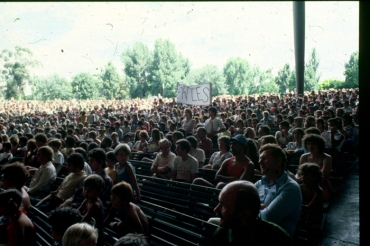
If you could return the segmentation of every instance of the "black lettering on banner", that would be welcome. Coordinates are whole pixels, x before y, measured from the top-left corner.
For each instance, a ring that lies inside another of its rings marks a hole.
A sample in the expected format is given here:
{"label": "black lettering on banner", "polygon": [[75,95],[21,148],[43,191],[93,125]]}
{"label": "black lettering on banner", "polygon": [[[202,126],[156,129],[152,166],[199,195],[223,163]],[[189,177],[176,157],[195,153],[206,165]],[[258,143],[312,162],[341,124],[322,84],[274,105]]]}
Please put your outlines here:
{"label": "black lettering on banner", "polygon": [[185,94],[185,100],[187,100],[187,88],[185,87],[181,87],[182,91],[182,100],[184,97]]}
{"label": "black lettering on banner", "polygon": [[[209,88],[208,87],[204,87],[203,90],[203,91],[207,98],[204,102],[204,99],[203,101],[205,104],[209,99],[209,94],[208,96],[209,92]],[[205,91],[206,89],[208,92],[208,93]]]}
{"label": "black lettering on banner", "polygon": [[191,88],[191,91],[192,101],[196,101],[198,100],[194,100],[194,88]]}
{"label": "black lettering on banner", "polygon": [[200,101],[199,94],[202,94],[198,92],[198,89],[202,87],[196,87],[196,89],[198,101]]}

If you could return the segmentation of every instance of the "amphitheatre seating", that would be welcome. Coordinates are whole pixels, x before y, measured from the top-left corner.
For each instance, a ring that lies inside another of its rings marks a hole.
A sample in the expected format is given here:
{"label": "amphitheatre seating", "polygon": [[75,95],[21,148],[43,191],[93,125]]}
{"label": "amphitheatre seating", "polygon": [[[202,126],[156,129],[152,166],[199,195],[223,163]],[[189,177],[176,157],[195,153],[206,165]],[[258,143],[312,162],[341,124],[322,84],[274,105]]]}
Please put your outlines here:
{"label": "amphitheatre seating", "polygon": [[51,227],[48,223],[48,216],[33,206],[30,207],[32,208],[28,211],[27,215],[32,221],[36,229],[36,237],[37,245],[42,246],[46,246],[53,245],[53,238],[51,234]]}
{"label": "amphitheatre seating", "polygon": [[213,188],[195,185],[181,182],[162,179],[140,175],[136,175],[141,194],[142,200],[154,203],[160,205],[169,209],[173,209],[190,216],[196,216],[206,220],[215,215],[213,210],[218,203],[218,196],[221,190]]}
{"label": "amphitheatre seating", "polygon": [[204,221],[181,213],[146,201],[142,201],[138,204],[148,218],[150,226],[150,237],[149,235],[150,245],[172,246],[177,245],[209,245],[213,234],[217,227],[216,225],[208,223]]}
{"label": "amphitheatre seating", "polygon": [[[31,208],[27,215],[32,221],[36,228],[36,235],[37,245],[42,246],[48,246],[53,245],[53,238],[51,234],[51,227],[49,223],[48,222],[48,216],[33,206],[31,206]],[[105,228],[105,245],[110,246],[112,246],[117,240],[115,233],[109,229]]]}
{"label": "amphitheatre seating", "polygon": [[148,162],[145,162],[137,160],[132,160],[130,159],[129,161],[131,164],[135,169],[136,174],[138,174],[148,176],[152,176],[153,174],[150,170],[152,163]]}

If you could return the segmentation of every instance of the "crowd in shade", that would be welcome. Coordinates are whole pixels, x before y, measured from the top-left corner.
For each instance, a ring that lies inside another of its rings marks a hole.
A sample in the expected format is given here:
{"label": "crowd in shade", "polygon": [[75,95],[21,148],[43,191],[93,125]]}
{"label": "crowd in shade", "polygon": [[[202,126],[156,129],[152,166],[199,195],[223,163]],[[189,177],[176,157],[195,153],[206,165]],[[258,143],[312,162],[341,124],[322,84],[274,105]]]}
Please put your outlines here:
{"label": "crowd in shade", "polygon": [[[323,203],[330,200],[331,189],[330,176],[339,167],[343,152],[357,153],[359,133],[359,89],[332,90],[308,92],[298,96],[290,93],[275,95],[220,96],[212,98],[212,105],[198,106],[177,103],[175,98],[159,98],[126,100],[46,101],[0,101],[0,160],[2,179],[1,183],[0,204],[1,221],[0,242],[6,245],[31,245],[35,240],[37,230],[27,215],[31,205],[48,215],[55,245],[105,245],[105,227],[110,226],[119,238],[115,245],[148,245],[149,229],[150,225],[146,216],[137,204],[142,199],[134,168],[130,161],[132,154],[140,155],[140,160],[150,163],[154,177],[221,189],[219,204],[214,210],[218,216],[207,221],[219,226],[214,235],[213,245],[236,245],[235,242],[257,242],[257,237],[271,243],[278,239],[290,245],[301,214],[301,204],[310,206],[313,223],[321,220]],[[199,169],[215,169],[216,185],[196,175]],[[295,173],[288,169],[289,160],[298,156],[299,165]],[[267,228],[275,236],[267,237],[261,234]],[[63,180],[55,187],[56,181],[60,176]]]}

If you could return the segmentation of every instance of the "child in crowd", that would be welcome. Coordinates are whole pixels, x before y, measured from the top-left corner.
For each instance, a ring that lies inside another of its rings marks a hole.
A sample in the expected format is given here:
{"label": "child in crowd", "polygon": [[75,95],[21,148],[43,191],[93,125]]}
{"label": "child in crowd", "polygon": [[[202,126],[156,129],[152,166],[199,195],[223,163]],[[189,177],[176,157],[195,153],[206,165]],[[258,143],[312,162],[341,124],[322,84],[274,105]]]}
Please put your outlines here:
{"label": "child in crowd", "polygon": [[26,214],[25,210],[20,210],[20,206],[22,202],[22,194],[18,190],[14,189],[4,190],[0,195],[0,213],[8,217],[6,224],[1,225],[1,235],[7,234],[7,239],[6,246],[32,245],[36,245],[36,235],[35,228],[33,224]]}
{"label": "child in crowd", "polygon": [[115,149],[114,154],[115,152],[115,156],[118,161],[115,165],[116,175],[116,183],[124,181],[130,184],[133,189],[134,194],[136,195],[134,199],[134,203],[135,202],[139,201],[141,197],[140,190],[138,186],[135,174],[135,170],[132,166],[128,161],[129,157],[131,153],[130,147],[126,144],[119,144]]}
{"label": "child in crowd", "polygon": [[146,234],[148,229],[148,221],[145,215],[137,205],[133,203],[134,198],[132,189],[130,184],[124,182],[120,182],[113,187],[111,191],[111,202],[112,206],[104,222],[106,226],[111,222],[117,213],[121,221],[119,222],[114,222],[112,226],[115,231],[119,237],[121,237],[129,233],[141,233]]}
{"label": "child in crowd", "polygon": [[2,145],[2,150],[1,148],[2,153],[0,153],[0,164],[2,164],[7,163],[7,162],[12,160],[13,156],[11,152],[11,146],[10,142],[3,142]]}
{"label": "child in crowd", "polygon": [[67,208],[57,209],[52,211],[48,219],[48,221],[51,227],[52,237],[53,235],[54,242],[53,246],[61,246],[62,244],[62,239],[64,234],[68,228],[74,224],[78,223],[80,222],[82,217],[77,209],[69,207],[65,207]]}
{"label": "child in crowd", "polygon": [[69,227],[65,233],[62,240],[62,245],[65,246],[95,246],[97,242],[98,238],[98,233],[96,229],[92,226],[86,223],[78,223]]}
{"label": "child in crowd", "polygon": [[23,187],[28,179],[29,175],[24,165],[18,162],[15,162],[15,163],[4,165],[1,169],[3,181],[2,179],[2,188],[7,189],[5,190],[12,189],[16,189],[21,192],[22,196],[22,203],[20,207],[20,208],[26,210],[27,212],[30,208],[30,198],[28,194]]}
{"label": "child in crowd", "polygon": [[109,151],[107,154],[107,167],[105,168],[105,172],[107,173],[114,183],[116,183],[116,174],[115,165],[117,162],[117,160],[115,156],[114,151]]}
{"label": "child in crowd", "polygon": [[61,141],[57,139],[54,139],[48,142],[48,146],[52,148],[54,152],[54,159],[53,163],[55,167],[56,171],[57,175],[61,169],[62,169],[64,161],[64,157],[62,153],[59,151],[62,145]]}
{"label": "child in crowd", "polygon": [[104,209],[102,201],[97,197],[103,192],[104,188],[104,181],[102,177],[96,174],[90,174],[84,181],[83,186],[85,199],[81,205],[78,209],[83,216],[82,222],[89,222],[94,218],[96,228],[98,229],[98,235],[99,233],[97,245],[104,246],[104,226],[103,222],[104,218]]}
{"label": "child in crowd", "polygon": [[322,187],[321,189],[320,185],[322,178],[322,173],[319,167],[316,163],[305,163],[300,165],[297,173],[298,173],[301,178],[303,183],[300,186],[302,194],[302,204],[308,206],[308,214],[304,214],[308,216],[308,222],[312,224],[320,222],[322,218],[324,197]]}
{"label": "child in crowd", "polygon": [[128,144],[128,145],[131,149],[133,145],[131,141],[131,137],[130,133],[128,133],[124,135],[124,140],[123,138],[124,142],[124,143]]}

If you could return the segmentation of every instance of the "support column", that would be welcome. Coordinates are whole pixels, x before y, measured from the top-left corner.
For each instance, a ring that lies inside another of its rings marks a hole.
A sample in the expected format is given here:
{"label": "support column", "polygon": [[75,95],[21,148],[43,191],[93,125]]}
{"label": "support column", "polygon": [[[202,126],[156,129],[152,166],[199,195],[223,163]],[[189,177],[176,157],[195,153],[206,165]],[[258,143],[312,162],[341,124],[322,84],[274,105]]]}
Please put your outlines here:
{"label": "support column", "polygon": [[304,69],[305,61],[304,63],[305,49],[305,1],[293,1],[293,8],[294,30],[294,46],[295,60],[296,82],[296,96],[303,94],[304,90]]}

